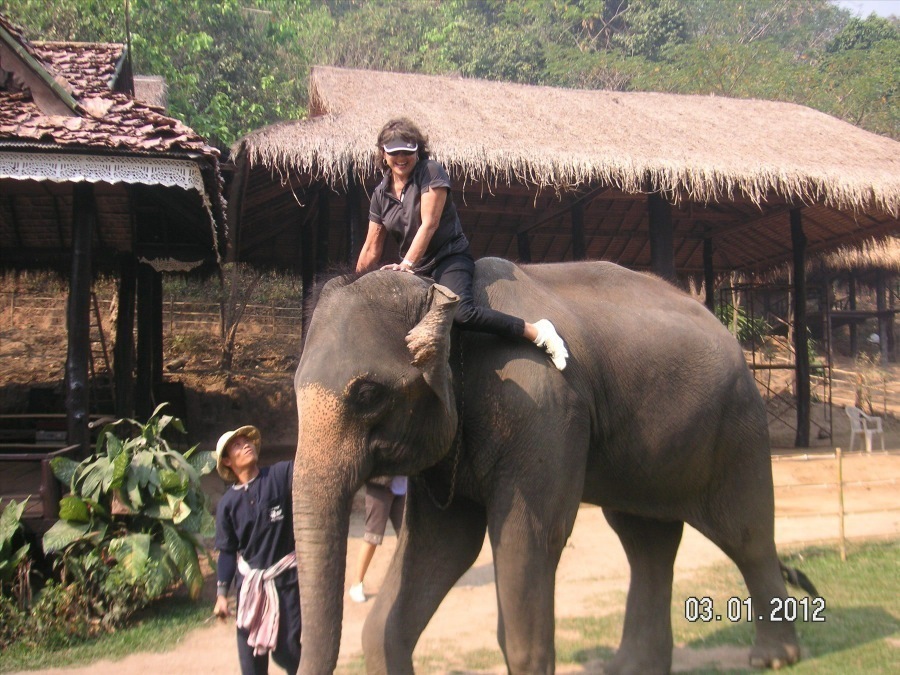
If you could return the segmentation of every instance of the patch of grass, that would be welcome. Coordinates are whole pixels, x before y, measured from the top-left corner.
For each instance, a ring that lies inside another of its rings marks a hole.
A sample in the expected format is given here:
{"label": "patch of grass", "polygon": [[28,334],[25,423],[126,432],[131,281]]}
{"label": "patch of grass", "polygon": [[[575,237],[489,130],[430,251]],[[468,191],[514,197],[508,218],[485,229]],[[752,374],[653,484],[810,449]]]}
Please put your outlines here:
{"label": "patch of grass", "polygon": [[360,653],[360,655],[352,659],[339,663],[335,671],[339,675],[365,675],[366,671],[364,658]]}
{"label": "patch of grass", "polygon": [[[467,652],[462,655],[462,661],[467,671],[493,668],[504,665],[502,654],[499,649],[491,649],[484,648]],[[429,673],[435,671],[425,671]]]}
{"label": "patch of grass", "polygon": [[[900,565],[900,541],[859,543],[849,547],[847,562],[841,562],[837,549],[817,547],[782,553],[784,564],[800,569],[810,578],[825,601],[824,622],[796,622],[803,660],[790,669],[790,673],[896,673],[900,662],[900,581],[896,572]],[[676,645],[690,649],[703,650],[728,645],[749,651],[755,637],[754,624],[746,621],[730,622],[726,616],[729,598],[745,599],[749,594],[734,564],[726,563],[706,569],[689,579],[676,583],[673,590],[672,625]],[[601,597],[601,603],[622,609],[597,617],[573,617],[558,619],[556,623],[557,664],[562,665],[609,661],[617,649],[624,619],[624,597],[620,592]],[[478,649],[445,659],[443,667],[435,661],[430,662],[427,672],[453,673],[457,663],[465,663],[467,672],[493,668],[504,663],[498,647],[494,650]],[[685,619],[685,600],[689,597],[712,597],[714,611],[722,615],[722,621],[690,622]],[[731,672],[738,673],[752,672],[749,667],[738,671],[703,667],[688,671],[694,674]],[[789,593],[798,600],[807,596],[804,591],[789,587]],[[808,614],[810,618],[816,605],[810,602]],[[738,609],[733,599],[732,610]]]}
{"label": "patch of grass", "polygon": [[[799,673],[897,672],[900,661],[900,649],[888,640],[900,638],[900,584],[897,573],[900,562],[900,541],[862,543],[851,547],[846,562],[841,562],[838,552],[832,548],[809,548],[784,556],[787,565],[801,569],[814,583],[824,603],[824,610],[818,615],[822,622],[800,621],[796,623],[803,659],[792,671]],[[751,646],[754,638],[754,625],[746,621],[689,622],[684,619],[683,606],[676,600],[673,604],[673,626],[676,644],[685,644],[690,648],[705,648],[722,645]],[[714,568],[722,573],[719,580],[709,579],[715,574],[705,574],[704,578],[712,580],[702,588],[689,584],[678,584],[673,597],[677,599],[700,593],[713,598],[715,607],[725,611],[729,597],[747,598],[747,589],[732,565],[730,569]],[[789,593],[799,600],[806,596],[803,591],[789,587]]]}
{"label": "patch of grass", "polygon": [[558,619],[556,623],[556,651],[558,663],[569,663],[582,664],[599,659],[606,660],[612,658],[618,645],[624,613],[616,612],[602,617],[579,617]]}
{"label": "patch of grass", "polygon": [[0,662],[0,673],[84,665],[101,660],[123,658],[136,652],[164,652],[170,650],[191,630],[199,627],[211,616],[209,603],[181,598],[173,598],[157,602],[141,612],[130,626],[113,633],[104,635],[96,639],[60,649],[35,648],[21,643],[15,644],[6,649]]}

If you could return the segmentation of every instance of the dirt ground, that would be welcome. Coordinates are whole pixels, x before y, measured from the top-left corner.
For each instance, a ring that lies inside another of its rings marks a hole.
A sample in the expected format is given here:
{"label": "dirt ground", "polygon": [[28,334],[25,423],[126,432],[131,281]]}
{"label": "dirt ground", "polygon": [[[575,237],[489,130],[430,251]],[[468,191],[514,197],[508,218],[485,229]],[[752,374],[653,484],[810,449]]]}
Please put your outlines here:
{"label": "dirt ground", "polygon": [[[557,575],[556,617],[599,616],[621,608],[623,602],[611,608],[608,603],[611,594],[626,593],[628,581],[628,566],[620,544],[597,507],[583,506],[562,556]],[[776,540],[781,548],[819,542],[837,546],[838,522],[837,460],[831,452],[800,453],[781,451],[772,459],[776,490]],[[497,618],[492,559],[489,546],[485,545],[475,564],[451,590],[421,638],[416,652],[452,664],[454,656],[478,649],[499,650],[495,636]],[[857,451],[842,458],[846,535],[850,540],[900,536],[900,511],[896,486],[900,478],[900,428],[886,435],[886,453],[878,450],[870,454]],[[193,631],[167,653],[137,653],[118,661],[103,661],[83,667],[46,670],[47,675],[143,675],[148,672],[165,673],[198,672],[238,675],[233,625],[211,620],[207,626]],[[361,654],[360,632],[396,544],[396,538],[389,533],[382,548],[375,555],[365,582],[370,601],[359,605],[345,598],[340,664],[352,661]],[[675,645],[673,672],[689,672],[699,668],[730,670],[747,668],[747,649],[732,647],[698,650]],[[725,555],[700,534],[687,526],[676,562],[676,579],[689,578],[704,567],[726,561]],[[355,561],[363,530],[362,498],[358,495],[353,513],[347,559],[347,579]],[[584,665],[559,667],[558,673],[602,673],[601,661]],[[211,583],[207,595],[212,609]],[[489,674],[504,670],[476,671]]]}
{"label": "dirt ground", "polygon": [[[792,450],[793,432],[782,423],[773,423],[773,470],[776,489],[776,542],[782,547],[836,541],[838,531],[835,445],[844,448],[843,470],[846,535],[852,539],[900,536],[900,512],[897,485],[900,475],[900,366],[893,365],[885,371],[882,386],[873,388],[873,406],[886,417],[885,453],[877,443],[875,453],[849,452],[849,425],[841,407],[854,401],[855,375],[851,361],[838,362],[833,393],[832,439],[814,432],[809,450]],[[188,419],[196,421],[191,438],[210,450],[220,430],[252,421],[264,430],[264,462],[292,456],[297,420],[290,385],[295,359],[255,351],[251,343],[240,352],[237,371],[230,384],[210,367],[211,356],[192,355],[184,366],[166,376],[186,383]],[[622,607],[608,607],[610,596],[624,598],[628,582],[628,567],[620,545],[597,507],[583,506],[557,572],[556,617],[599,616]],[[492,560],[489,546],[485,546],[476,562],[451,591],[421,638],[416,655],[433,655],[450,664],[456,655],[482,648],[499,651],[495,637],[497,616]],[[238,674],[233,625],[210,620],[207,625],[187,634],[182,641],[167,653],[139,653],[115,662],[98,662],[85,667],[41,671],[47,673],[96,675],[197,672]],[[6,409],[19,398],[29,382],[59,382],[65,357],[63,341],[44,332],[8,328],[0,315],[0,357],[4,365],[4,381],[0,382],[0,406]],[[684,673],[698,668],[741,669],[747,666],[747,650],[734,648],[695,650],[676,645],[673,670]],[[688,578],[704,567],[727,560],[717,548],[691,528],[686,528],[676,563],[676,578]],[[356,604],[346,599],[340,660],[344,664],[359,657],[361,627],[373,601]],[[373,560],[366,582],[368,594],[374,599],[397,539],[389,535]],[[354,564],[362,534],[362,498],[358,495],[352,519],[347,561],[347,570]],[[601,673],[602,662],[559,668],[560,673]],[[206,478],[208,488],[217,498],[224,486],[214,475]],[[824,405],[813,405],[813,419],[825,426],[827,420]],[[167,360],[180,355],[168,352]]]}

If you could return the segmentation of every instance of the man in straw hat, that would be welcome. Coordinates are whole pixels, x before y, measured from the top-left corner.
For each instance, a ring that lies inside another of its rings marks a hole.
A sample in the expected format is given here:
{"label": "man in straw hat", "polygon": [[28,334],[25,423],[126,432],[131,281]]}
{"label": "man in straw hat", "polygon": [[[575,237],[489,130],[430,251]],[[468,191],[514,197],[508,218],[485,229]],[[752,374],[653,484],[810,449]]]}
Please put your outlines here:
{"label": "man in straw hat", "polygon": [[227,596],[231,583],[235,578],[238,596],[236,616],[239,661],[243,675],[268,673],[269,651],[275,662],[293,675],[298,670],[301,650],[300,643],[301,618],[291,504],[293,461],[283,461],[267,467],[260,467],[258,463],[262,437],[256,427],[247,425],[225,433],[219,439],[216,449],[217,471],[224,480],[234,484],[218,502],[216,524],[216,547],[219,552],[217,571],[217,597],[213,613],[223,620],[229,614]]}

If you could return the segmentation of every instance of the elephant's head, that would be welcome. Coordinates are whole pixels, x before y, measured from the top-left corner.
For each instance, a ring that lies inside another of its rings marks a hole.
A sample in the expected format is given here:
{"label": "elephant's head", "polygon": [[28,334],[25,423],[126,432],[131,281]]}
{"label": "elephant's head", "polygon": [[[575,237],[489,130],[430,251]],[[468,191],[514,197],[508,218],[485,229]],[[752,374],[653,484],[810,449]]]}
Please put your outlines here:
{"label": "elephant's head", "polygon": [[449,366],[450,333],[458,298],[443,286],[431,285],[413,275],[394,272],[374,272],[351,282],[334,279],[323,288],[311,320],[294,383],[300,422],[294,481],[294,519],[299,563],[303,626],[303,673],[333,672],[339,651],[345,561],[352,495],[373,475],[412,475],[434,464],[449,452],[456,432],[457,417]]}

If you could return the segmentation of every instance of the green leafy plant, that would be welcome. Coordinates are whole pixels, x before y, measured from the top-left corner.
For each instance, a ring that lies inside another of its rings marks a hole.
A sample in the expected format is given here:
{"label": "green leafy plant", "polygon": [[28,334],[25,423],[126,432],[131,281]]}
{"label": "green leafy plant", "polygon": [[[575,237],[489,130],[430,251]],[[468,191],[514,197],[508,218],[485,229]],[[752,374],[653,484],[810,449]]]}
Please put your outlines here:
{"label": "green leafy plant", "polygon": [[757,317],[750,318],[743,307],[727,304],[717,306],[715,313],[720,322],[728,328],[742,344],[753,342],[761,342],[773,331],[765,319]]}
{"label": "green leafy plant", "polygon": [[26,608],[31,596],[30,580],[32,563],[30,545],[23,537],[21,521],[28,499],[21,502],[9,500],[0,515],[0,650],[4,649],[22,634],[28,615]]}
{"label": "green leafy plant", "polygon": [[[79,463],[63,457],[52,461],[53,472],[71,491],[60,501],[60,519],[43,537],[45,553],[59,555],[63,583],[73,581],[87,587],[108,581],[138,587],[150,599],[158,597],[175,584],[182,582],[193,599],[199,595],[202,585],[200,554],[210,555],[201,540],[214,535],[214,521],[199,479],[214,469],[215,461],[211,452],[198,452],[196,445],[183,454],[172,448],[163,433],[170,427],[185,433],[180,419],[160,413],[166,404],[160,404],[145,425],[131,419],[122,419],[104,427],[92,456]],[[101,565],[115,571],[113,576],[100,574]],[[128,430],[134,433],[122,439],[119,434]]]}
{"label": "green leafy plant", "polygon": [[10,499],[0,515],[0,590],[15,583],[19,575],[21,565],[27,561],[30,549],[28,542],[18,545],[21,529],[21,520],[28,499],[20,503]]}

